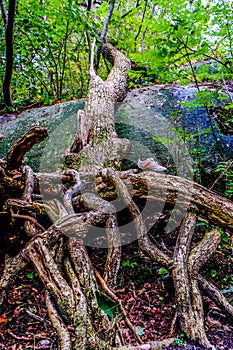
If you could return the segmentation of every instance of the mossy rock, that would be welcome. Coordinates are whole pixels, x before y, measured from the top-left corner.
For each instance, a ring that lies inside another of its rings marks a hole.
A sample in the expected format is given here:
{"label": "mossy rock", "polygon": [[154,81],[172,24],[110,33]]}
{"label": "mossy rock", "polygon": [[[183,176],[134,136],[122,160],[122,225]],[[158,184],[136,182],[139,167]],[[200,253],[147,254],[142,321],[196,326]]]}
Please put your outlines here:
{"label": "mossy rock", "polygon": [[[76,100],[62,103],[47,107],[30,109],[16,116],[12,115],[0,117],[0,133],[5,137],[0,140],[0,157],[5,157],[10,148],[18,138],[35,126],[42,126],[48,129],[49,137],[41,143],[34,146],[31,151],[26,154],[25,158],[25,162],[32,167],[35,171],[39,171],[40,168],[41,158],[46,151],[46,159],[51,163],[48,171],[52,171],[56,170],[55,163],[59,164],[60,151],[69,147],[75,134],[77,126],[76,117],[77,112],[79,109],[83,109],[84,104],[84,100]],[[57,141],[53,142],[49,145],[49,138],[51,137]],[[42,161],[46,161],[44,157]]]}

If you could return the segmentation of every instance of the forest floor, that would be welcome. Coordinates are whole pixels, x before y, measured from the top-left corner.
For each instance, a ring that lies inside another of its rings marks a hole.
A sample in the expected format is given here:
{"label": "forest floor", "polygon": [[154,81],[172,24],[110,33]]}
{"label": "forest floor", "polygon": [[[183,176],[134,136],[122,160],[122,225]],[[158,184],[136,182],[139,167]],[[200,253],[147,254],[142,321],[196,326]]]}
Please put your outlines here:
{"label": "forest floor", "polygon": [[[144,342],[148,342],[158,339],[163,339],[167,337],[175,337],[177,345],[166,349],[187,349],[198,350],[202,348],[194,345],[188,345],[183,337],[175,327],[173,322],[176,312],[175,298],[173,292],[172,280],[169,275],[163,273],[160,266],[152,262],[139,251],[136,243],[132,243],[123,248],[123,256],[116,293],[126,310],[129,318]],[[59,348],[56,333],[50,322],[45,303],[44,288],[32,266],[28,266],[26,270],[18,275],[11,287],[5,300],[0,309],[0,350],[25,350],[46,349],[55,350]],[[233,350],[233,326],[211,300],[205,295],[204,300],[206,328],[207,335],[212,344],[219,350]],[[218,276],[217,285],[226,271],[232,268],[226,254],[216,252],[209,262],[208,267],[217,272]],[[104,266],[104,256],[106,256],[106,250],[94,248],[88,248],[93,264],[102,273]],[[120,324],[125,344],[136,345],[135,338],[122,320]],[[4,268],[2,263],[0,274]],[[222,272],[219,266],[224,266]],[[69,328],[72,332],[72,324]]]}

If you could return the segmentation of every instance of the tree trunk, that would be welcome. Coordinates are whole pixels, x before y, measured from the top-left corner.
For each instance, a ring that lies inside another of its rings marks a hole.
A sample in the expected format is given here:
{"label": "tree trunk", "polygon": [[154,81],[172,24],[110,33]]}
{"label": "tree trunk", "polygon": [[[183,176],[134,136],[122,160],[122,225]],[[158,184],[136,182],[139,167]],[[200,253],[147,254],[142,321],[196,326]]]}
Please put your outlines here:
{"label": "tree trunk", "polygon": [[[207,293],[229,317],[233,317],[233,307],[215,286],[206,280],[200,273],[201,267],[215,251],[220,241],[219,229],[215,228],[205,234],[197,244],[191,246],[197,216],[201,215],[212,224],[232,230],[233,220],[233,203],[197,184],[181,178],[147,171],[132,170],[123,172],[114,170],[114,166],[123,158],[129,149],[129,140],[117,138],[114,122],[114,103],[123,98],[126,91],[126,73],[130,68],[130,61],[109,43],[104,43],[100,52],[113,66],[108,78],[104,81],[95,73],[92,58],[89,89],[84,110],[77,113],[78,129],[66,159],[71,166],[61,173],[40,173],[34,174],[31,168],[23,165],[24,154],[36,143],[42,141],[47,135],[45,129],[37,127],[31,130],[13,145],[6,158],[0,162],[0,188],[2,195],[0,210],[8,213],[14,226],[15,219],[24,221],[24,229],[30,239],[23,249],[14,258],[6,258],[4,270],[0,282],[2,302],[6,296],[13,278],[28,265],[29,261],[33,263],[46,290],[46,303],[50,319],[60,338],[60,349],[159,349],[170,346],[175,340],[171,338],[143,345],[120,300],[114,293],[121,259],[121,237],[117,221],[117,211],[111,199],[119,197],[127,209],[130,220],[134,223],[136,236],[139,247],[147,257],[163,266],[171,272],[175,288],[177,309],[177,322],[189,341],[197,343],[206,348],[211,346],[205,332],[202,298],[202,293]],[[142,199],[152,203],[169,203],[171,210],[171,218],[176,219],[175,212],[183,216],[174,247],[170,247],[170,253],[150,240],[144,216],[137,205]],[[108,251],[103,275],[94,269],[84,243],[89,231],[92,227],[105,228]],[[111,318],[100,309],[99,298],[100,291],[108,295],[117,306],[118,310],[116,317]],[[125,346],[122,340],[118,318],[120,314],[134,336],[138,345],[134,347]],[[52,222],[51,226],[43,228],[43,218],[49,218]],[[39,192],[42,187],[47,199],[42,199]],[[70,325],[74,328],[74,341],[71,334]]]}
{"label": "tree trunk", "polygon": [[13,71],[14,53],[14,41],[13,37],[14,29],[14,20],[15,16],[16,0],[9,0],[9,6],[7,18],[4,15],[4,11],[3,14],[3,18],[5,18],[5,35],[6,51],[5,49],[6,55],[6,62],[4,78],[3,83],[3,87],[4,103],[8,106],[12,106],[11,89],[11,80]]}
{"label": "tree trunk", "polygon": [[92,65],[90,72],[90,80],[87,99],[85,103],[84,111],[78,111],[78,123],[79,129],[77,134],[71,147],[71,151],[78,155],[71,154],[74,160],[79,163],[79,172],[92,172],[96,173],[103,168],[105,162],[110,161],[116,162],[124,157],[129,149],[129,140],[117,138],[114,121],[114,112],[115,102],[119,101],[125,96],[127,75],[124,73],[131,68],[130,61],[120,52],[113,47],[110,43],[105,43],[101,49],[102,55],[114,65],[105,82],[96,74]]}

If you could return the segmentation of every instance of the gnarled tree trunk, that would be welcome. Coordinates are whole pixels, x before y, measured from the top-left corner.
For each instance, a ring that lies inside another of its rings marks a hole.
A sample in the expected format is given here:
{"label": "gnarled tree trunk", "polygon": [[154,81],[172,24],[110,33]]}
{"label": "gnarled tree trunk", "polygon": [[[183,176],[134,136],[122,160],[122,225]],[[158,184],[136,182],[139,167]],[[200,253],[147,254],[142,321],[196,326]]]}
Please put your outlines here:
{"label": "gnarled tree trunk", "polygon": [[[201,186],[181,178],[152,172],[126,171],[116,171],[108,165],[118,163],[129,149],[129,141],[117,137],[114,124],[114,105],[116,101],[122,99],[126,91],[126,73],[130,68],[130,61],[109,43],[105,43],[101,49],[101,53],[113,66],[108,78],[104,81],[95,73],[92,60],[89,90],[84,110],[78,112],[78,130],[67,157],[71,166],[61,174],[34,173],[30,167],[22,165],[24,154],[37,142],[42,141],[47,135],[46,130],[36,127],[13,145],[6,158],[0,162],[0,190],[2,194],[1,208],[11,216],[12,222],[16,218],[24,220],[24,229],[31,239],[16,257],[6,259],[4,271],[0,279],[1,297],[3,301],[11,282],[18,272],[25,268],[29,261],[33,263],[46,289],[46,303],[51,321],[59,336],[61,349],[154,349],[166,347],[175,342],[173,338],[155,342],[145,346],[131,323],[119,299],[114,293],[121,256],[121,239],[116,217],[116,208],[110,200],[118,195],[124,203],[135,226],[136,235],[140,248],[149,258],[167,268],[172,274],[176,294],[177,318],[180,327],[190,341],[198,343],[207,348],[211,346],[205,332],[202,299],[202,293],[207,293],[229,317],[233,317],[233,308],[219,290],[201,275],[200,268],[215,251],[220,241],[220,234],[217,228],[207,232],[200,242],[191,248],[191,243],[197,215],[202,215],[217,226],[232,229],[233,219],[233,203]],[[136,204],[137,200],[148,199],[158,202],[162,201],[174,205],[177,200],[177,192],[179,195],[180,207],[186,207],[175,245],[170,254],[160,246],[152,243],[142,214]],[[89,230],[93,226],[105,227],[108,251],[104,272],[102,276],[93,268],[86,248],[83,242]],[[138,347],[128,347],[123,344],[116,318],[110,319],[99,307],[97,295],[101,289],[118,304],[118,308],[130,330],[134,333]],[[46,191],[48,200],[37,199],[41,183]],[[44,228],[40,220],[48,215],[54,224]],[[69,325],[73,326],[75,337],[72,341]]]}

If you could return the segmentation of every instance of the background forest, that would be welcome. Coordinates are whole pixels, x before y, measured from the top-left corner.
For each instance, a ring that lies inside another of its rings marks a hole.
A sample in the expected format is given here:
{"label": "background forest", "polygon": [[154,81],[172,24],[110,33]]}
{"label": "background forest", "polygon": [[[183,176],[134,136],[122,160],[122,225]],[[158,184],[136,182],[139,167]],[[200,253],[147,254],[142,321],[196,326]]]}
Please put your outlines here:
{"label": "background forest", "polygon": [[[158,1],[116,1],[108,30],[108,40],[113,43],[129,57],[134,64],[134,70],[129,73],[130,77],[129,87],[154,83],[169,83],[174,82],[185,84],[192,82],[213,81],[223,83],[232,78],[233,33],[232,24],[232,1],[195,0],[191,1],[184,0],[172,1],[168,0]],[[85,96],[87,90],[89,62],[89,49],[90,40],[100,31],[108,10],[108,1],[95,1],[93,10],[87,11],[85,2],[66,0],[61,1],[53,0],[48,2],[44,0],[38,1],[29,0],[16,2],[14,32],[14,59],[13,72],[11,84],[12,90],[13,109],[20,105],[38,102],[50,105],[53,101],[79,98]],[[11,44],[9,38],[5,41],[6,20],[4,26],[3,15],[0,27],[0,77],[3,81],[7,57],[5,53],[5,48]],[[0,94],[2,108],[8,108],[4,104],[3,90]],[[11,15],[10,8],[14,7],[15,1],[9,1],[9,16]],[[203,62],[197,73],[196,64],[199,60]],[[103,74],[109,68],[106,64]]]}

